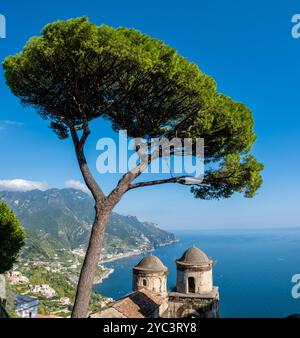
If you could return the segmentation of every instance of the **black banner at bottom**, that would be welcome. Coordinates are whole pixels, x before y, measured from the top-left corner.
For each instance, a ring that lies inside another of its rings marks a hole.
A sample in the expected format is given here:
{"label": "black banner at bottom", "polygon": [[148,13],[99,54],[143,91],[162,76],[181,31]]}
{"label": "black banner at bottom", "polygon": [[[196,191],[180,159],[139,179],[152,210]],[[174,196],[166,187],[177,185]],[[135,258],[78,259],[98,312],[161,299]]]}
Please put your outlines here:
{"label": "black banner at bottom", "polygon": [[[233,336],[255,335],[263,333],[269,334],[274,330],[277,334],[281,332],[286,335],[289,330],[297,330],[300,326],[300,319],[0,319],[0,327],[1,337],[19,335],[35,337],[40,337],[45,334],[55,337],[56,335],[60,336],[65,333],[69,337],[72,335],[86,337],[88,334],[91,338],[114,336],[126,336],[130,337],[143,336],[176,336],[185,337],[221,334],[227,333]],[[4,332],[10,333],[6,336]]]}

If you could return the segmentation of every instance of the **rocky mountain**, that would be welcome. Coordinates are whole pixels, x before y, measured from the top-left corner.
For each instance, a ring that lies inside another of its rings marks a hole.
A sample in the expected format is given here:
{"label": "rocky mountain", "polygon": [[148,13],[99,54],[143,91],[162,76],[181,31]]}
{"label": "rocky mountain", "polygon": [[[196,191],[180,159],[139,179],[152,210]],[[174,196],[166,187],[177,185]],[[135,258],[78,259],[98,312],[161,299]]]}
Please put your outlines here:
{"label": "rocky mountain", "polygon": [[[48,258],[52,257],[59,252],[69,252],[74,249],[86,247],[89,237],[94,214],[93,200],[89,195],[81,191],[73,189],[50,189],[46,191],[35,190],[26,192],[20,192],[4,191],[0,192],[0,199],[5,200],[19,218],[27,232],[27,240],[25,248],[23,251],[23,256]],[[104,250],[106,254],[113,254],[124,253],[135,249],[142,250],[148,250],[171,242],[175,240],[175,235],[160,229],[155,224],[146,222],[140,222],[135,216],[124,216],[113,212],[106,230]]]}

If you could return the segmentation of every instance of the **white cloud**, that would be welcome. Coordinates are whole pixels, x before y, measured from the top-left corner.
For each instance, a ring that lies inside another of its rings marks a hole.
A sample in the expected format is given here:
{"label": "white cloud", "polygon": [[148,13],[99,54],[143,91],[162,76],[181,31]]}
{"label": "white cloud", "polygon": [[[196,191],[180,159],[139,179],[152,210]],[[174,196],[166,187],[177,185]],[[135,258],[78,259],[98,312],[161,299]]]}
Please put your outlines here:
{"label": "white cloud", "polygon": [[36,189],[41,190],[45,190],[48,188],[48,184],[46,182],[30,181],[22,179],[14,179],[12,180],[0,180],[0,190],[17,191],[27,191]]}
{"label": "white cloud", "polygon": [[0,131],[6,130],[7,128],[15,126],[15,127],[19,127],[23,125],[23,123],[22,122],[7,120],[0,120]]}
{"label": "white cloud", "polygon": [[73,180],[69,180],[65,182],[64,185],[67,188],[71,188],[80,190],[86,193],[89,193],[90,195],[90,191],[85,184],[80,182],[81,181]]}

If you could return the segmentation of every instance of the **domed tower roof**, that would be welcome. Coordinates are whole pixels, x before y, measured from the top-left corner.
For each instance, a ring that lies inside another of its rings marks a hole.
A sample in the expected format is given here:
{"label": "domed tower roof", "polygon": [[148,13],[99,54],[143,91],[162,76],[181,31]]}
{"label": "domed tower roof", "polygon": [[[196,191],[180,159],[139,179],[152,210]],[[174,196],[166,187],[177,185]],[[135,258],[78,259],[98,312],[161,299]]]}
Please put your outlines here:
{"label": "domed tower roof", "polygon": [[211,265],[213,262],[203,251],[198,248],[194,246],[185,251],[181,258],[175,261],[181,265],[203,266]]}
{"label": "domed tower roof", "polygon": [[151,255],[143,258],[134,268],[134,270],[147,271],[158,272],[162,272],[167,271],[167,267],[163,265],[163,264],[159,258],[155,256]]}

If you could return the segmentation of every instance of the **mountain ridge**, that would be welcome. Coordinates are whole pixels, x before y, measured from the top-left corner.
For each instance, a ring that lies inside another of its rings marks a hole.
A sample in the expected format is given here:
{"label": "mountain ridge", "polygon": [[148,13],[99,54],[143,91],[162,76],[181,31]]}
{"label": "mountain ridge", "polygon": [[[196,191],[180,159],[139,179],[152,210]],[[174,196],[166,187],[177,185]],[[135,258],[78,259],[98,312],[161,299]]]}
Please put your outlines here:
{"label": "mountain ridge", "polygon": [[[19,191],[0,191],[0,200],[5,200],[20,220],[28,234],[25,247],[22,253],[23,256],[43,257],[48,260],[56,251],[70,251],[80,248],[84,250],[88,243],[91,228],[94,218],[94,202],[91,196],[82,191],[71,188],[57,189],[59,188],[54,188],[43,191],[37,189],[23,192]],[[113,212],[107,225],[104,242],[104,248],[103,253],[107,255],[114,255],[136,250],[143,251],[150,250],[162,245],[174,242],[176,237],[173,234],[159,228],[156,224],[149,222],[140,222],[136,216],[126,216]]]}

